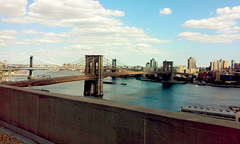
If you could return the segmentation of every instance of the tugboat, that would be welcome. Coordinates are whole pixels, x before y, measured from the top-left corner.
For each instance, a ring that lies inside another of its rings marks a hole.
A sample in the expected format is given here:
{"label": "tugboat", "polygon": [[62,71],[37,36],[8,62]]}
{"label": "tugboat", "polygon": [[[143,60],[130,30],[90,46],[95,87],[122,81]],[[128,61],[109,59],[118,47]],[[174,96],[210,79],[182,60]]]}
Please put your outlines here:
{"label": "tugboat", "polygon": [[122,85],[127,85],[127,83],[121,82],[123,83],[119,83]]}

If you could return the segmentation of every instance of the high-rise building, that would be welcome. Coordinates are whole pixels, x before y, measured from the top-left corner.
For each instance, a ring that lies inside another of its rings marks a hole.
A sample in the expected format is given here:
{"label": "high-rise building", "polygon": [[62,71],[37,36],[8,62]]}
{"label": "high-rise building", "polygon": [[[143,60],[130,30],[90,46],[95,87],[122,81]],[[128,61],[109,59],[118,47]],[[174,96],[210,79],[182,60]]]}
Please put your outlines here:
{"label": "high-rise building", "polygon": [[234,69],[235,60],[231,60],[231,68]]}
{"label": "high-rise building", "polygon": [[221,59],[217,62],[221,62],[221,70],[223,67],[223,60]]}
{"label": "high-rise building", "polygon": [[211,71],[220,70],[222,69],[222,62],[220,62],[216,60],[212,61],[214,62],[210,62],[210,65]]}
{"label": "high-rise building", "polygon": [[210,62],[210,70],[213,71],[213,62]]}
{"label": "high-rise building", "polygon": [[213,65],[213,70],[218,70],[218,65],[219,67],[218,62],[217,60],[216,60],[214,60]]}
{"label": "high-rise building", "polygon": [[2,68],[2,65],[3,67],[1,60],[0,62],[0,68]]}
{"label": "high-rise building", "polygon": [[196,69],[196,59],[195,59],[192,57],[191,56],[188,60],[188,69]]}
{"label": "high-rise building", "polygon": [[150,67],[150,63],[148,61],[146,64],[147,69],[148,68]]}
{"label": "high-rise building", "polygon": [[150,67],[158,67],[158,63],[156,62],[154,58],[153,57],[150,61]]}
{"label": "high-rise building", "polygon": [[229,68],[230,66],[230,64],[228,60],[223,60],[223,68]]}
{"label": "high-rise building", "polygon": [[223,63],[222,62],[218,62],[217,70],[222,70],[222,67]]}

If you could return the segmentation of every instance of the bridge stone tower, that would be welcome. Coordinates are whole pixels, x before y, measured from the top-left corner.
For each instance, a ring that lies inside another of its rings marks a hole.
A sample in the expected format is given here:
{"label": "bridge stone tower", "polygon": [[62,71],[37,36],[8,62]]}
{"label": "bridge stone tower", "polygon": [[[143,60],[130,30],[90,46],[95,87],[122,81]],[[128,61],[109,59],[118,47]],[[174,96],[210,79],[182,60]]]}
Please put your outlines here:
{"label": "bridge stone tower", "polygon": [[[30,59],[30,68],[33,68],[33,56],[31,54]],[[32,71],[34,70],[29,70],[29,74],[28,79],[31,79],[32,77]]]}
{"label": "bridge stone tower", "polygon": [[[113,68],[112,72],[116,72],[116,70],[115,70],[117,65],[116,62],[117,64],[117,59],[112,59],[112,68]],[[115,78],[114,76],[113,78]]]}
{"label": "bridge stone tower", "polygon": [[116,65],[117,59],[112,59],[112,66],[116,66],[114,67],[118,66]]}
{"label": "bridge stone tower", "polygon": [[169,74],[165,74],[163,75],[163,79],[164,81],[173,82],[173,61],[165,61],[167,60],[163,61],[163,72],[171,72]]}
{"label": "bridge stone tower", "polygon": [[85,70],[85,75],[92,74],[97,75],[97,79],[95,80],[85,81],[84,90],[84,95],[87,96],[103,96],[103,55],[86,55],[85,57],[86,61]]}

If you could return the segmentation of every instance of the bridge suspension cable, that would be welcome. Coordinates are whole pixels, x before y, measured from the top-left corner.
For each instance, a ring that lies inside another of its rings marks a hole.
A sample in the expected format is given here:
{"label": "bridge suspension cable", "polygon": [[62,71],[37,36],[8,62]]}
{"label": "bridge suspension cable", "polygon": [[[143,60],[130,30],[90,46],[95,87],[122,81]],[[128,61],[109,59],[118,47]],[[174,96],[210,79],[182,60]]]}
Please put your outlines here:
{"label": "bridge suspension cable", "polygon": [[[106,59],[104,59],[103,62],[108,65],[109,63],[109,67],[110,66],[115,69],[125,71],[127,70],[123,68],[118,66],[111,65],[111,63]],[[105,66],[106,66],[106,65],[105,64]]]}
{"label": "bridge suspension cable", "polygon": [[[43,77],[40,78],[45,78],[52,77],[56,76],[62,73],[61,71],[57,71],[53,72],[49,72],[41,76]],[[85,57],[82,58],[71,63],[72,64],[79,64],[77,65],[81,64],[79,65],[85,65],[86,59],[85,61]],[[87,60],[88,63],[88,60],[92,61],[91,60],[93,59],[90,58],[88,59]]]}
{"label": "bridge suspension cable", "polygon": [[49,61],[44,60],[35,56],[33,57],[39,60],[47,63],[56,65],[61,66],[61,64],[54,63]]}
{"label": "bridge suspension cable", "polygon": [[18,60],[11,62],[7,62],[11,64],[12,64],[16,62],[23,61],[21,60],[29,59],[29,55],[28,57],[22,58]]}
{"label": "bridge suspension cable", "polygon": [[85,57],[82,57],[82,58],[71,63],[72,64],[79,64],[85,61]]}

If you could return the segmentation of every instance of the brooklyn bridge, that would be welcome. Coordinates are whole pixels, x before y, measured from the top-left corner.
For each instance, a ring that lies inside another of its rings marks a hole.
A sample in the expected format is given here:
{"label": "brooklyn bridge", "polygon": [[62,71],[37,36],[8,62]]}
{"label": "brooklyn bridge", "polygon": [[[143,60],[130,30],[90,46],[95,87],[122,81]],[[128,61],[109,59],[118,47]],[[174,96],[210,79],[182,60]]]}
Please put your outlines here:
{"label": "brooklyn bridge", "polygon": [[[5,84],[13,86],[23,87],[40,86],[54,84],[70,82],[77,81],[85,81],[84,88],[84,95],[98,96],[102,96],[103,94],[103,79],[106,77],[114,77],[132,75],[153,74],[160,74],[164,77],[163,81],[166,82],[173,82],[173,74],[190,75],[186,73],[181,73],[173,72],[173,62],[171,61],[163,61],[162,70],[163,71],[142,71],[130,70],[126,68],[120,68],[116,66],[116,62],[112,63],[111,67],[104,67],[103,64],[103,55],[86,55],[84,59],[85,67],[85,75],[66,76],[64,77],[50,77],[32,78],[32,71],[37,70],[41,70],[44,68],[39,68],[33,67],[33,56],[30,56],[30,67],[20,68],[0,69],[1,70],[5,71],[10,70],[23,70],[21,69],[29,70],[29,73],[28,80],[20,81],[16,81],[2,82],[2,84]],[[52,68],[47,68],[50,69]]]}

